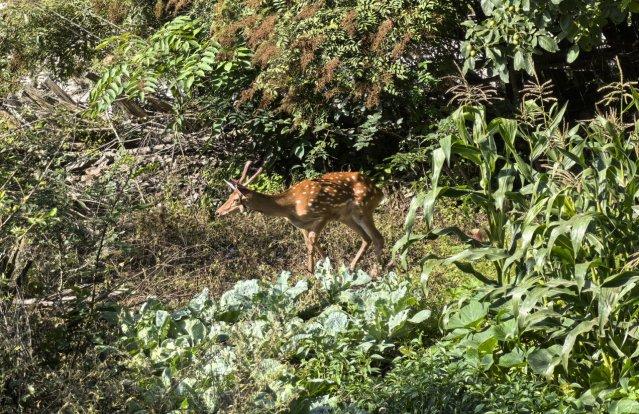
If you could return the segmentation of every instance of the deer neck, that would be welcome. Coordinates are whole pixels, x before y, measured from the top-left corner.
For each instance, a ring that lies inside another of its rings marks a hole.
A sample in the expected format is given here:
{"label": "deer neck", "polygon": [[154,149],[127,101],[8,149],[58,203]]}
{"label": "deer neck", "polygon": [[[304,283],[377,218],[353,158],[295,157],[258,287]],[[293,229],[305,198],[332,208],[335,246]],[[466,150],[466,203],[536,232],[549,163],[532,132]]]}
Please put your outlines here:
{"label": "deer neck", "polygon": [[269,195],[257,192],[253,192],[246,200],[246,206],[251,210],[257,211],[268,216],[279,216],[284,217],[289,215],[291,211],[291,207],[284,198],[279,195]]}

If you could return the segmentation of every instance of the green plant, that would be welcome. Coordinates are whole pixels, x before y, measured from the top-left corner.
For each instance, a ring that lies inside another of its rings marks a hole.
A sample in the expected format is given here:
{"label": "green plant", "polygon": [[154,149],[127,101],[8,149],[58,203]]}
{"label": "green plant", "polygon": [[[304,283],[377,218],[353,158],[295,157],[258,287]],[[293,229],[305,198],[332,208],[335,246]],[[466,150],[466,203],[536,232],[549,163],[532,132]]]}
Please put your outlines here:
{"label": "green plant", "polygon": [[114,47],[118,62],[106,70],[91,92],[90,100],[94,113],[104,112],[120,97],[136,98],[144,102],[146,96],[165,91],[174,99],[173,106],[177,117],[177,126],[181,124],[186,99],[198,88],[208,87],[218,91],[231,84],[234,76],[249,67],[250,50],[242,47],[235,48],[230,58],[222,60],[222,49],[219,44],[208,37],[205,22],[186,16],[180,16],[167,23],[147,39],[128,33],[109,38],[103,42],[98,48]]}
{"label": "green plant", "polygon": [[[205,291],[192,300],[186,308],[169,313],[158,301],[148,300],[138,312],[125,312],[121,319],[123,336],[118,346],[131,354],[129,366],[139,373],[140,394],[131,402],[132,406],[171,409],[222,410],[229,407],[229,402],[237,399],[235,409],[245,412],[284,409],[299,410],[322,405],[323,397],[335,395],[342,386],[366,381],[380,374],[380,369],[391,363],[401,347],[422,330],[431,312],[419,309],[423,296],[413,292],[410,282],[392,274],[384,280],[374,282],[363,272],[353,275],[341,270],[336,272],[325,262],[316,272],[314,280],[301,279],[295,284],[289,284],[290,274],[284,272],[274,284],[252,280],[239,282],[215,301]],[[238,386],[245,390],[241,395]]]}
{"label": "green plant", "polygon": [[33,2],[13,0],[5,3],[0,11],[0,36],[2,40],[0,47],[0,79],[2,83],[0,91],[3,95],[9,91],[20,89],[21,77],[44,72],[57,78],[65,79],[83,74],[92,64],[92,60],[101,54],[96,47],[104,38],[124,30],[139,33],[145,32],[154,22],[146,12],[149,7],[142,2],[131,0],[83,0],[71,2],[56,0]]}
{"label": "green plant", "polygon": [[[639,280],[636,270],[637,232],[636,209],[639,185],[636,123],[629,129],[616,114],[636,109],[636,98],[632,101],[620,101],[621,111],[599,116],[589,123],[567,127],[561,123],[566,106],[548,105],[538,99],[524,102],[524,106],[538,115],[534,124],[500,117],[487,123],[483,107],[463,106],[451,116],[458,126],[457,133],[440,140],[440,147],[433,152],[433,168],[430,191],[416,198],[406,221],[408,233],[396,246],[400,251],[419,240],[455,235],[469,244],[465,250],[448,258],[426,257],[422,262],[424,280],[436,265],[453,264],[486,284],[445,311],[441,326],[449,333],[446,338],[464,347],[467,356],[490,370],[510,372],[511,368],[526,366],[534,373],[555,379],[577,396],[573,405],[587,409],[603,404],[613,405],[628,404],[625,400],[611,401],[613,395],[622,395],[637,375],[634,367],[639,343],[632,320],[637,311],[635,297]],[[479,241],[467,236],[457,227],[433,229],[424,234],[411,233],[417,209],[422,206],[425,220],[431,225],[434,206],[439,197],[465,197],[485,215],[487,241]],[[474,163],[480,170],[478,186],[439,186],[441,168],[454,154]],[[480,260],[494,265],[497,278],[491,279],[472,266]],[[632,96],[637,96],[633,85],[627,85]]]}
{"label": "green plant", "polygon": [[608,38],[603,37],[601,33],[611,33],[610,26],[623,26],[624,22],[633,22],[632,13],[639,11],[639,3],[635,1],[562,1],[497,0],[481,2],[480,21],[466,21],[466,41],[462,43],[462,53],[466,59],[464,70],[473,69],[480,58],[479,52],[483,52],[493,75],[499,75],[503,82],[509,82],[509,70],[524,70],[532,76],[535,72],[534,56],[544,53],[555,53],[560,51],[559,43],[564,40],[569,41],[570,48],[563,48],[568,63],[574,62],[582,50],[588,52],[607,42],[623,49],[624,40],[612,35]]}
{"label": "green plant", "polygon": [[499,376],[484,370],[482,365],[465,355],[465,350],[444,341],[425,349],[407,350],[401,359],[380,381],[370,385],[351,390],[350,405],[371,412],[404,413],[408,412],[431,413],[549,413],[558,412],[565,404],[559,387],[528,375],[521,371],[514,371],[504,376]]}

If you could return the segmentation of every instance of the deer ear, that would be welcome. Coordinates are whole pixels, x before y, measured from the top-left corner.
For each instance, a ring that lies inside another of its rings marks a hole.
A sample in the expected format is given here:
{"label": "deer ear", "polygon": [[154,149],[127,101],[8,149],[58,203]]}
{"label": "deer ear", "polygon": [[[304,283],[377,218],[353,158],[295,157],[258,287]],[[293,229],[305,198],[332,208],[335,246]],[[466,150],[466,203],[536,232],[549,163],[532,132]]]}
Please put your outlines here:
{"label": "deer ear", "polygon": [[237,185],[233,183],[226,180],[223,181],[234,191],[236,191],[238,190]]}

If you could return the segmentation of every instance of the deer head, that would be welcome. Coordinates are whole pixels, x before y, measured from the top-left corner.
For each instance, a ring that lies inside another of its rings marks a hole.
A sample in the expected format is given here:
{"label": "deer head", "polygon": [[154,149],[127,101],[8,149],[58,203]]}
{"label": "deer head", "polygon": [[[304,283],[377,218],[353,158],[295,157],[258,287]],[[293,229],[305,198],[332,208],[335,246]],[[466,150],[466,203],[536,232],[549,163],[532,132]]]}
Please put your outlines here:
{"label": "deer head", "polygon": [[216,216],[223,216],[236,211],[244,212],[246,208],[246,201],[250,196],[254,192],[247,187],[263,170],[263,164],[250,178],[246,179],[247,174],[249,169],[252,164],[252,161],[247,161],[244,167],[241,177],[237,180],[232,179],[229,181],[224,180],[227,185],[231,188],[232,192],[229,197],[216,211]]}

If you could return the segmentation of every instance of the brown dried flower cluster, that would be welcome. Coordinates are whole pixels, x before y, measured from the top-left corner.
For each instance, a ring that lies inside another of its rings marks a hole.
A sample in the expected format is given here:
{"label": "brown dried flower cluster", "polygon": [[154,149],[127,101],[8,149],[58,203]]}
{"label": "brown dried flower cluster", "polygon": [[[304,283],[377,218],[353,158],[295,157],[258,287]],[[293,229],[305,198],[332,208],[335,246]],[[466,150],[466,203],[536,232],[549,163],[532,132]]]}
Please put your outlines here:
{"label": "brown dried flower cluster", "polygon": [[237,32],[242,29],[252,26],[256,23],[258,19],[258,15],[250,15],[241,19],[230,24],[222,31],[216,34],[216,38],[221,45],[227,47],[233,45],[236,39]]}
{"label": "brown dried flower cluster", "polygon": [[304,37],[297,40],[293,45],[294,48],[301,50],[300,65],[303,70],[305,70],[309,64],[313,61],[315,57],[315,53],[319,48],[325,40],[324,36],[317,36],[313,37]]}
{"label": "brown dried flower cluster", "polygon": [[316,91],[320,91],[325,88],[326,85],[330,83],[333,79],[335,71],[340,65],[340,58],[333,58],[328,62],[323,69],[323,74],[318,80],[316,86]]}
{"label": "brown dried flower cluster", "polygon": [[265,89],[267,90],[262,90],[262,96],[259,105],[260,108],[265,108],[271,104],[275,99],[276,97],[276,93],[269,89]]}
{"label": "brown dried flower cluster", "polygon": [[253,82],[248,88],[243,90],[240,94],[236,103],[236,106],[239,106],[253,99],[254,96],[257,91],[257,86],[255,82]]}
{"label": "brown dried flower cluster", "polygon": [[332,88],[325,92],[324,95],[325,99],[330,100],[334,97],[340,94],[340,92],[341,92],[339,88]]}
{"label": "brown dried flower cluster", "polygon": [[396,43],[391,52],[391,58],[396,59],[400,57],[403,54],[406,47],[412,39],[412,34],[409,32],[407,32],[398,43]]}
{"label": "brown dried flower cluster", "polygon": [[357,11],[353,9],[348,12],[344,17],[341,22],[341,28],[347,32],[350,36],[354,36],[357,31]]}
{"label": "brown dried flower cluster", "polygon": [[245,5],[250,8],[256,9],[262,4],[263,0],[246,0]]}
{"label": "brown dried flower cluster", "polygon": [[164,12],[164,5],[163,0],[157,0],[154,7],[154,13],[155,17],[159,19],[160,18],[163,16]]}
{"label": "brown dried flower cluster", "polygon": [[121,24],[127,16],[130,10],[128,5],[117,2],[108,1],[104,0],[92,0],[91,4],[92,8],[96,12],[101,15],[106,15],[109,21],[117,24]]}
{"label": "brown dried flower cluster", "polygon": [[176,15],[181,11],[188,7],[192,2],[192,0],[169,0],[166,5],[165,9],[167,12],[171,12],[172,15]]}
{"label": "brown dried flower cluster", "polygon": [[296,16],[296,20],[304,20],[313,17],[324,5],[324,0],[319,0],[321,1],[304,6]]}
{"label": "brown dried flower cluster", "polygon": [[258,66],[262,67],[266,67],[273,57],[280,54],[280,49],[272,42],[262,42],[257,48],[252,58],[252,63]]}
{"label": "brown dried flower cluster", "polygon": [[377,83],[373,84],[367,83],[361,83],[354,87],[353,96],[357,99],[364,99],[365,106],[369,109],[374,108],[379,105],[382,88],[381,84]]}
{"label": "brown dried flower cluster", "polygon": [[393,27],[393,22],[391,19],[387,19],[381,23],[372,41],[371,49],[378,52],[382,44],[386,37]]}
{"label": "brown dried flower cluster", "polygon": [[272,33],[276,22],[277,16],[274,14],[268,16],[260,23],[256,29],[249,33],[247,43],[251,48],[255,48],[260,42],[268,38]]}
{"label": "brown dried flower cluster", "polygon": [[378,106],[380,102],[380,98],[382,86],[378,83],[371,86],[368,90],[368,95],[366,99],[365,104],[366,108],[372,109]]}

